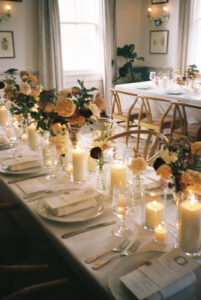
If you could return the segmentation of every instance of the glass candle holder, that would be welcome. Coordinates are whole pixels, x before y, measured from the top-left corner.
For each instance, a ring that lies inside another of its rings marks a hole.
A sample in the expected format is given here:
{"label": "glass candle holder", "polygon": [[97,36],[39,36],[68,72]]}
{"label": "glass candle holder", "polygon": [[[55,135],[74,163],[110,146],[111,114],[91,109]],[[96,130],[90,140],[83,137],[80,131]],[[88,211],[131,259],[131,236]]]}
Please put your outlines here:
{"label": "glass candle holder", "polygon": [[155,238],[156,242],[165,242],[167,238],[167,234],[168,232],[167,227],[165,222],[161,222],[160,224],[156,225],[154,230],[155,234]]}
{"label": "glass candle holder", "polygon": [[201,202],[196,199],[194,194],[190,194],[187,198],[183,195],[180,199],[180,203],[177,205],[178,213],[178,246],[188,255],[193,256],[197,256],[201,254]]}
{"label": "glass candle holder", "polygon": [[144,228],[148,230],[153,231],[156,226],[164,221],[165,213],[165,199],[162,191],[156,192],[150,192],[150,191],[144,193],[144,198],[142,202],[142,221]]}
{"label": "glass candle holder", "polygon": [[123,159],[115,159],[111,165],[110,171],[111,183],[111,192],[113,191],[113,187],[122,187],[122,188],[126,186],[127,182],[127,172],[128,174],[127,166],[124,161]]}

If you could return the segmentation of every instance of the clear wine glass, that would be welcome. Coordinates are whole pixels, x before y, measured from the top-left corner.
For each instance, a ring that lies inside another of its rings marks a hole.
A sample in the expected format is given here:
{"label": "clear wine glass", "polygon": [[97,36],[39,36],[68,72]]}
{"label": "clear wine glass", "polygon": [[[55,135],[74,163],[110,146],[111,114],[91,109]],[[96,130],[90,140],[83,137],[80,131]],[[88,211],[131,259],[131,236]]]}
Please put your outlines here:
{"label": "clear wine glass", "polygon": [[156,75],[156,72],[150,72],[149,77],[149,78],[153,83]]}
{"label": "clear wine glass", "polygon": [[113,192],[113,198],[112,205],[114,213],[117,217],[119,221],[118,227],[113,230],[113,235],[121,237],[125,236],[131,232],[131,228],[126,224],[126,220],[133,212],[133,202],[131,190],[130,190],[127,185],[126,187],[114,187]]}
{"label": "clear wine glass", "polygon": [[58,157],[55,145],[53,144],[48,140],[49,141],[46,141],[45,149],[42,150],[46,153],[42,153],[44,154],[44,163],[45,167],[49,169],[49,173],[46,177],[47,181],[48,180],[55,178],[55,173],[58,161]]}
{"label": "clear wine glass", "polygon": [[16,131],[15,127],[11,124],[12,125],[7,125],[5,128],[6,141],[10,146],[10,156],[8,157],[13,158],[15,157],[16,148],[15,150],[15,145],[17,140]]}

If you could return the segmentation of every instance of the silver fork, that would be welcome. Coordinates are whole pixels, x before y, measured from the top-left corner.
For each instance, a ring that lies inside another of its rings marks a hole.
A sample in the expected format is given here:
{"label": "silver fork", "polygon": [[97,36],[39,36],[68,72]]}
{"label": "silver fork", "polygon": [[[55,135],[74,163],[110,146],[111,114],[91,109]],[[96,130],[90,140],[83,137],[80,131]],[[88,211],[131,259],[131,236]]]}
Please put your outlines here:
{"label": "silver fork", "polygon": [[129,250],[125,251],[126,246],[122,251],[122,252],[119,253],[110,257],[107,259],[101,261],[97,263],[92,266],[93,269],[96,270],[100,268],[111,261],[115,258],[121,255],[125,256],[125,255],[127,256],[132,254],[136,252],[136,251],[139,247],[141,243],[139,240],[137,240],[127,249]]}
{"label": "silver fork", "polygon": [[90,257],[86,259],[85,258],[85,263],[90,263],[107,254],[113,251],[114,252],[120,253],[121,252],[128,246],[129,241],[127,238],[125,239],[117,246],[111,249],[107,250],[103,252],[101,252],[94,256]]}

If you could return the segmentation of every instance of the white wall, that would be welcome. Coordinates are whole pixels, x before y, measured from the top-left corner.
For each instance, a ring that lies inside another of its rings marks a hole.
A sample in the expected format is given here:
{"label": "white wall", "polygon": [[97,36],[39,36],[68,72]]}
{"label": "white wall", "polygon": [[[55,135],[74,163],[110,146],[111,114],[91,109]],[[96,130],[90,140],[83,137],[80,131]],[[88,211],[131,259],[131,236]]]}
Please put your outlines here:
{"label": "white wall", "polygon": [[0,2],[0,15],[3,13],[5,5],[8,4],[12,6],[11,11],[12,17],[8,20],[4,20],[0,25],[0,31],[13,31],[14,36],[15,58],[7,59],[0,59],[0,73],[10,68],[16,68],[22,70],[27,70],[33,72],[38,71],[38,63],[37,46],[38,36],[37,13],[37,8],[38,0],[23,0],[23,2],[18,2],[4,1]]}
{"label": "white wall", "polygon": [[[136,62],[135,65],[140,65],[152,67],[164,68],[172,66],[175,70],[178,66],[177,49],[178,36],[179,8],[179,4],[180,0],[171,0],[166,4],[169,8],[170,12],[170,18],[167,24],[164,24],[157,28],[153,23],[148,20],[147,15],[147,10],[148,6],[152,7],[154,16],[156,16],[162,12],[162,8],[164,5],[154,4],[156,5],[150,5],[151,1],[149,0],[117,0],[116,16],[117,24],[116,30],[117,38],[117,46],[122,46],[126,44],[134,43],[136,46],[136,51],[139,56],[144,56],[145,60],[144,62]],[[149,38],[151,30],[169,30],[169,39],[168,54],[149,54]],[[118,57],[119,64],[117,65],[121,65],[121,62]]]}
{"label": "white wall", "polygon": [[[169,8],[170,16],[169,20],[166,25],[163,23],[160,27],[155,26],[153,22],[149,21],[147,17],[147,10],[148,6],[152,7],[153,11],[153,16],[157,17],[161,15],[164,4],[150,6],[150,0],[141,0],[142,9],[141,18],[141,27],[140,25],[141,31],[141,52],[140,50],[141,55],[145,57],[144,65],[151,67],[160,67],[164,68],[169,67],[177,68],[178,66],[177,50],[178,42],[178,37],[179,15],[179,0],[170,0],[165,6]],[[149,39],[151,30],[169,30],[168,54],[149,54]]]}

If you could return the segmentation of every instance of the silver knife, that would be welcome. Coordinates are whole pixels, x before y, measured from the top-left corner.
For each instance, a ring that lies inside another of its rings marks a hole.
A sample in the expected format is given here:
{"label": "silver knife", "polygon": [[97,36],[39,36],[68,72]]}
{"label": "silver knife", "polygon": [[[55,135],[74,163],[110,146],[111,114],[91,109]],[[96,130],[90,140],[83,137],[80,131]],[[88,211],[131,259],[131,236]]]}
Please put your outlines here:
{"label": "silver knife", "polygon": [[44,176],[49,174],[49,172],[44,172],[46,173],[42,173],[28,176],[15,179],[8,181],[8,184],[12,184],[15,183],[29,179],[40,177]]}
{"label": "silver knife", "polygon": [[116,223],[115,221],[109,221],[111,222],[106,222],[97,224],[92,226],[82,228],[82,229],[77,230],[67,233],[66,233],[61,236],[62,238],[63,239],[71,237],[75,235],[76,235],[89,231],[103,227],[112,225]]}

